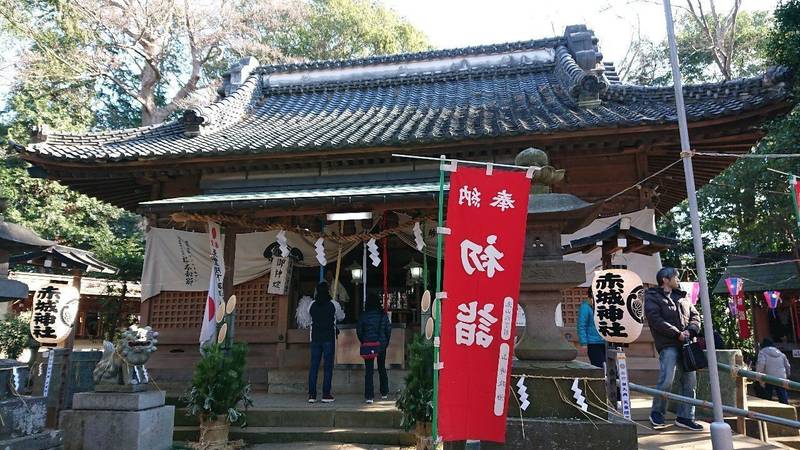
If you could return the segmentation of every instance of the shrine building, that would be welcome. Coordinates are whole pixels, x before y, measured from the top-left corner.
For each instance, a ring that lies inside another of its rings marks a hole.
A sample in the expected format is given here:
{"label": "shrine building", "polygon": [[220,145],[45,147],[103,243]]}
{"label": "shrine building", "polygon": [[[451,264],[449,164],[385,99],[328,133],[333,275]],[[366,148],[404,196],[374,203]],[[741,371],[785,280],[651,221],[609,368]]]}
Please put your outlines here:
{"label": "shrine building", "polygon": [[[197,346],[209,279],[207,221],[219,222],[224,229],[225,297],[237,295],[236,339],[250,343],[248,370],[254,383],[266,383],[266,372],[307,368],[309,332],[298,325],[295,312],[305,296],[311,296],[320,277],[338,278],[337,295],[346,312],[337,346],[337,365],[361,364],[353,326],[367,290],[386,291],[394,329],[387,362],[402,367],[406,341],[421,327],[420,293],[434,284],[435,262],[435,214],[438,190],[438,163],[392,157],[400,154],[513,164],[516,154],[530,146],[546,151],[554,168],[566,170],[563,182],[552,187],[554,192],[569,193],[597,206],[598,223],[612,225],[620,215],[633,215],[636,228],[654,233],[654,221],[686,198],[673,87],[639,86],[621,83],[611,62],[603,61],[595,35],[583,25],[568,26],[562,36],[520,42],[345,60],[262,66],[252,58],[244,58],[223,77],[218,99],[209,105],[188,110],[176,121],[139,128],[88,133],[37,132],[31,144],[16,148],[32,165],[31,174],[56,180],[80,192],[145,216],[148,224],[145,264],[142,278],[141,321],[159,331],[159,350],[149,365],[163,379],[188,379],[199,355]],[[773,69],[758,77],[684,87],[691,142],[696,151],[744,154],[764,136],[763,123],[791,109],[785,70]],[[726,168],[735,159],[698,156],[692,157],[698,189]],[[573,338],[577,309],[586,289],[578,287],[563,292],[564,332]],[[657,255],[641,264],[620,253],[612,262],[639,272],[644,282],[652,281],[660,262]],[[287,279],[269,280],[275,259],[286,250],[293,269]],[[601,264],[599,254],[581,254],[589,273]],[[596,225],[569,237],[592,236],[604,227]],[[641,354],[652,355],[652,345],[645,331]],[[427,246],[417,250],[417,223]],[[365,248],[370,238],[376,238],[377,252]],[[373,252],[381,262],[373,267]]]}

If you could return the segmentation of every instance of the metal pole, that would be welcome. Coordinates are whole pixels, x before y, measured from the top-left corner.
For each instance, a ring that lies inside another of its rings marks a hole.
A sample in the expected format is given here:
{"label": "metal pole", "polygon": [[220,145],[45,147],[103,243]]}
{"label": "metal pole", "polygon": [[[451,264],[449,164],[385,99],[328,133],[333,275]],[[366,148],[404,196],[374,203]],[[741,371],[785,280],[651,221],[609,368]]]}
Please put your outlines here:
{"label": "metal pole", "polygon": [[716,355],[714,342],[712,316],[708,290],[708,286],[698,211],[689,137],[682,87],[681,75],[679,68],[670,0],[664,0],[664,7],[673,79],[680,137],[681,148],[689,206],[697,273],[699,278],[701,303],[703,311],[703,324],[708,358],[714,421],[711,425],[711,438],[713,450],[733,450],[732,434],[730,426],[724,422]]}
{"label": "metal pole", "polygon": [[[740,417],[746,417],[752,419],[773,423],[784,426],[794,428],[800,428],[800,422],[793,420],[765,414],[734,407],[723,405],[723,410],[728,414]],[[633,383],[629,383],[629,389],[655,397],[657,396],[679,402],[687,403],[697,406],[709,408],[713,406],[710,402],[687,397],[672,393],[658,390]]]}
{"label": "metal pole", "polygon": [[439,190],[438,203],[437,238],[436,294],[433,301],[432,309],[432,313],[434,320],[434,331],[433,335],[434,343],[433,397],[432,420],[432,438],[435,446],[438,446],[439,437],[438,432],[438,417],[439,413],[438,394],[440,348],[441,312],[441,301],[438,294],[442,291],[442,266],[443,236],[438,229],[444,226],[444,217],[443,213],[444,203],[444,187],[445,175],[442,166],[445,160],[445,155],[441,155],[440,159],[439,174]]}
{"label": "metal pole", "polygon": [[735,375],[741,377],[782,387],[789,390],[800,391],[800,383],[786,379],[772,376],[738,367],[735,368],[723,363],[717,363],[718,367],[727,372],[735,372]]}
{"label": "metal pole", "polygon": [[536,171],[540,170],[542,167],[534,166],[523,166],[490,162],[453,159],[442,157],[438,158],[413,155],[397,154],[392,154],[391,157],[401,158],[434,161],[441,163],[452,162],[456,162],[460,164],[468,164],[484,166],[491,165],[495,167],[499,167],[517,169],[521,169],[527,171],[531,170]]}

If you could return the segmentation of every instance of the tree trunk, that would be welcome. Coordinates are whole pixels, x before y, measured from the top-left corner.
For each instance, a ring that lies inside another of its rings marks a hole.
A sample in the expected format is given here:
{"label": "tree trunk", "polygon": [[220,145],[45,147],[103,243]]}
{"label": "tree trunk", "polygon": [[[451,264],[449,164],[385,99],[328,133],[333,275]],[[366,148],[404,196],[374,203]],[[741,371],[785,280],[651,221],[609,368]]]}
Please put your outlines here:
{"label": "tree trunk", "polygon": [[147,63],[143,68],[140,79],[141,81],[139,92],[142,101],[141,116],[142,126],[146,126],[158,123],[164,118],[158,118],[158,109],[155,100],[155,89],[161,77],[160,73]]}

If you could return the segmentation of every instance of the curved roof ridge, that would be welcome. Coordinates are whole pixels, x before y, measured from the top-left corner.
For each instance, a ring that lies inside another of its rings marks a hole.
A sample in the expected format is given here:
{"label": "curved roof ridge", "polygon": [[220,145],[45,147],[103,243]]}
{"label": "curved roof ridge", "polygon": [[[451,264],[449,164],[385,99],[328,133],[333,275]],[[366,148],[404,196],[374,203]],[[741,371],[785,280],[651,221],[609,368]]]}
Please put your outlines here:
{"label": "curved roof ridge", "polygon": [[171,131],[179,124],[176,120],[149,125],[119,129],[113,129],[98,131],[75,132],[69,131],[51,130],[47,127],[37,130],[37,135],[29,146],[31,147],[46,143],[47,144],[73,144],[78,141],[82,142],[87,140],[97,144],[105,144],[140,136],[146,134],[161,134],[160,131],[166,132]]}
{"label": "curved roof ridge", "polygon": [[257,73],[252,73],[230,94],[216,101],[204,106],[190,108],[185,111],[181,122],[185,128],[184,132],[186,136],[197,136],[220,130],[239,122],[244,115],[251,110],[261,95],[261,76]]}
{"label": "curved roof ridge", "polygon": [[263,74],[284,73],[300,71],[339,69],[343,68],[405,62],[420,61],[463,56],[498,54],[515,51],[548,48],[553,48],[565,42],[564,36],[552,37],[503,43],[437,50],[433,50],[387,55],[381,55],[351,59],[341,59],[319,60],[297,63],[290,63],[260,66],[258,70]]}
{"label": "curved roof ridge", "polygon": [[[791,81],[791,72],[787,67],[778,66],[769,68],[764,74],[716,82],[683,85],[683,92],[688,102],[734,95],[741,97],[746,97],[767,90],[781,91],[785,89],[785,85]],[[624,101],[634,99],[656,99],[664,101],[674,100],[674,86],[645,86],[623,83],[618,84],[611,84],[601,96],[602,100]]]}
{"label": "curved roof ridge", "polygon": [[354,88],[369,88],[431,83],[486,77],[496,75],[512,75],[537,72],[552,69],[556,63],[531,60],[527,60],[511,65],[484,67],[476,67],[463,66],[457,69],[442,71],[407,74],[400,74],[388,77],[356,80],[326,81],[315,83],[302,82],[273,86],[265,84],[262,88],[263,92],[268,95],[330,91]]}

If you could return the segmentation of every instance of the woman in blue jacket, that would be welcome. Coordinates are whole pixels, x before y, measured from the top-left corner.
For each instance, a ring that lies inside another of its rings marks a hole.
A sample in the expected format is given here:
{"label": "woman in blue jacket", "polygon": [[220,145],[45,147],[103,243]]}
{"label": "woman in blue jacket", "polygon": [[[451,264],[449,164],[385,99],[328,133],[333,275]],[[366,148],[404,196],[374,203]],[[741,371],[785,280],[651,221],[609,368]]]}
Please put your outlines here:
{"label": "woman in blue jacket", "polygon": [[606,344],[604,340],[597,331],[594,320],[594,302],[591,287],[588,292],[589,297],[583,301],[580,307],[577,327],[577,331],[580,345],[587,347],[588,356],[592,365],[603,368],[606,358]]}
{"label": "woman in blue jacket", "polygon": [[362,345],[366,343],[379,343],[377,356],[370,358],[365,358],[365,402],[369,404],[373,403],[374,391],[373,377],[375,360],[377,360],[380,383],[380,393],[383,400],[388,398],[388,376],[385,365],[386,351],[391,335],[391,325],[388,317],[382,306],[379,294],[373,292],[368,294],[365,311],[359,318],[357,328],[357,336]]}

